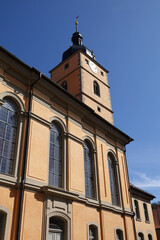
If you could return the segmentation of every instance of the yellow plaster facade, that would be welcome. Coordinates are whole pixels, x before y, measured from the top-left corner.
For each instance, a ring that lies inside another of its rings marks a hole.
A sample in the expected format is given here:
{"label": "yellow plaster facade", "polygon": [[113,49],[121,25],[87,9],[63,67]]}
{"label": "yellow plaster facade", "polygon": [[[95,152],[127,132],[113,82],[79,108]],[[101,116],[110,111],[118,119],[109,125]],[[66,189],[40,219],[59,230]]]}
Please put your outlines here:
{"label": "yellow plaster facade", "polygon": [[[66,59],[51,71],[51,80],[34,69],[29,67],[4,49],[0,47],[0,114],[5,110],[5,104],[17,104],[16,114],[18,121],[16,136],[16,140],[13,146],[14,151],[13,164],[9,173],[6,162],[12,161],[9,156],[1,149],[0,172],[0,219],[3,226],[0,230],[4,240],[46,240],[50,239],[59,240],[115,240],[113,239],[136,240],[136,234],[134,217],[131,201],[125,151],[125,147],[132,139],[113,125],[113,117],[107,75],[108,71],[80,49]],[[1,135],[0,149],[4,148],[8,138]],[[67,91],[59,86],[67,80]],[[93,89],[95,80],[100,89],[100,95],[97,88]],[[2,119],[0,115],[0,124],[9,124]],[[6,160],[2,166],[3,156]],[[154,240],[156,240],[155,235],[152,230]],[[148,227],[144,227],[146,232]]]}

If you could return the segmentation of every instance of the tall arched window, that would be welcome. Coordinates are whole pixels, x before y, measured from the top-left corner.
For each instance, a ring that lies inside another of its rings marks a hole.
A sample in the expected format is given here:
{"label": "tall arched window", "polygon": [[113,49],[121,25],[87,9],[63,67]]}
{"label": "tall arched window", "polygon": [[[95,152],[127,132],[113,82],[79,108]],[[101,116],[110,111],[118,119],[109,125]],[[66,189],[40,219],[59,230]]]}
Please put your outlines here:
{"label": "tall arched window", "polygon": [[139,232],[138,235],[138,240],[144,240],[144,237],[143,233]]}
{"label": "tall arched window", "polygon": [[98,240],[98,230],[97,226],[93,225],[89,225],[89,240]]}
{"label": "tall arched window", "polygon": [[152,235],[150,234],[148,234],[148,240],[153,240]]}
{"label": "tall arched window", "polygon": [[144,212],[145,220],[146,221],[148,222],[149,220],[148,210],[147,205],[146,203],[143,203]]}
{"label": "tall arched window", "polygon": [[134,200],[134,204],[135,208],[136,219],[140,219],[140,214],[138,201],[136,200]]}
{"label": "tall arched window", "polygon": [[49,163],[49,185],[55,186],[58,187],[63,187],[63,164],[62,147],[62,131],[58,124],[56,122],[52,122],[52,125],[50,131],[50,144]]}
{"label": "tall arched window", "polygon": [[116,240],[123,240],[124,239],[123,236],[123,231],[121,229],[117,229],[116,232]]}
{"label": "tall arched window", "polygon": [[18,115],[18,108],[14,101],[11,99],[7,97],[6,97],[2,100],[4,100],[4,104],[0,107],[0,173],[9,174],[7,175],[12,175],[14,174],[14,170],[15,164],[14,166],[15,152],[15,148],[17,136]]}
{"label": "tall arched window", "polygon": [[65,223],[61,218],[55,217],[51,217],[49,220],[49,240],[67,240],[66,235],[67,235],[65,231],[66,229]]}
{"label": "tall arched window", "polygon": [[93,150],[90,143],[89,142],[85,140],[84,143],[84,162],[85,178],[85,191],[86,197],[95,199],[96,198],[95,183],[95,170],[94,161]]}
{"label": "tall arched window", "polygon": [[4,239],[5,230],[6,220],[6,214],[4,212],[0,211],[0,239]]}
{"label": "tall arched window", "polygon": [[120,204],[120,198],[119,194],[118,179],[117,172],[116,163],[115,159],[111,153],[108,153],[108,160],[109,172],[110,182],[110,186],[111,194],[112,204],[115,205],[119,206]]}
{"label": "tall arched window", "polygon": [[99,84],[95,81],[93,82],[94,94],[95,94],[100,97],[100,89]]}

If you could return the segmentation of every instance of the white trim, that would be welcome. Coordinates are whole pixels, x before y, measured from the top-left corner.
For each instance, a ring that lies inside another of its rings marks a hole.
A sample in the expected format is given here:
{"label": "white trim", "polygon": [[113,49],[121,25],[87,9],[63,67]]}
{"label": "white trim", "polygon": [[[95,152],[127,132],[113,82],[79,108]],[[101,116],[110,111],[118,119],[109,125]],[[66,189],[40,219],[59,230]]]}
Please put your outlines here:
{"label": "white trim", "polygon": [[94,222],[93,223],[92,221],[88,223],[87,226],[87,240],[89,240],[89,227],[92,225],[96,227],[97,229],[97,235],[98,239],[95,240],[100,240],[100,229],[98,224]]}
{"label": "white trim", "polygon": [[50,123],[55,122],[57,122],[61,128],[64,133],[67,133],[67,131],[66,127],[64,123],[59,117],[53,116],[49,119]]}
{"label": "white trim", "polygon": [[[15,94],[11,92],[5,91],[7,92],[0,93],[0,97],[1,103],[5,97],[12,99],[18,107],[19,109],[19,113],[20,113],[18,117],[17,132],[15,147],[14,166],[14,172],[12,176],[15,179],[17,175],[18,171],[18,165],[20,157],[21,143],[22,136],[23,118],[23,114],[26,112],[25,107],[21,99]],[[1,174],[3,174],[2,172]]]}
{"label": "white trim", "polygon": [[90,142],[91,145],[94,151],[96,151],[96,147],[94,142],[91,137],[90,137],[86,135],[86,136],[83,137],[83,143],[86,139],[86,141]]}
{"label": "white trim", "polygon": [[21,99],[15,94],[11,92],[7,91],[6,92],[0,93],[0,100],[4,101],[2,100],[6,97],[12,98],[15,103],[17,103],[17,104],[19,108],[19,110],[23,111],[24,113],[26,111],[25,107]]}
{"label": "white trim", "polygon": [[55,217],[60,218],[63,222],[64,220],[65,228],[65,233],[67,233],[67,234],[63,236],[65,237],[64,240],[71,240],[71,219],[65,214],[61,212],[55,211],[56,212],[49,213],[47,216],[47,225],[46,230],[47,228],[46,235],[46,239],[48,239],[49,225],[49,220],[51,217]]}

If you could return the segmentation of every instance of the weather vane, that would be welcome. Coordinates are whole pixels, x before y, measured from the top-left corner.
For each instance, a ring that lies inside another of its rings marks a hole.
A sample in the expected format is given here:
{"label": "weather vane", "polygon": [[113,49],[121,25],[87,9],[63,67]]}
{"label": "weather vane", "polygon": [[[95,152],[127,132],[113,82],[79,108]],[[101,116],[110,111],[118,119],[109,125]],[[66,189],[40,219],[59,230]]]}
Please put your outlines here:
{"label": "weather vane", "polygon": [[79,15],[78,17],[77,15],[75,23],[76,27],[76,31],[77,33],[78,21]]}

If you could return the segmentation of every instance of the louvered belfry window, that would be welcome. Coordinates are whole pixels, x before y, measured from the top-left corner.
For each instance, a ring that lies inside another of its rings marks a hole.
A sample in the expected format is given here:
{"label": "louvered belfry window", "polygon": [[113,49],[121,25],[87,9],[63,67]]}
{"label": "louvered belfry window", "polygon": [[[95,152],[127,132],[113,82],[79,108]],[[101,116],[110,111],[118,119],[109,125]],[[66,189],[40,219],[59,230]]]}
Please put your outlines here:
{"label": "louvered belfry window", "polygon": [[93,82],[94,94],[95,94],[100,97],[100,89],[99,84],[95,81]]}
{"label": "louvered belfry window", "polygon": [[50,144],[49,163],[49,185],[55,186],[58,187],[63,187],[63,171],[62,152],[62,132],[59,126],[56,122],[53,122],[50,131]]}
{"label": "louvered belfry window", "polygon": [[63,81],[61,85],[66,91],[68,89],[67,82],[68,81]]}
{"label": "louvered belfry window", "polygon": [[116,164],[114,157],[109,152],[108,156],[108,160],[109,172],[110,184],[111,196],[112,200],[112,204],[115,205],[119,206],[120,204],[119,194],[118,183],[117,175]]}
{"label": "louvered belfry window", "polygon": [[85,191],[86,197],[95,199],[95,173],[94,164],[93,153],[91,145],[85,139],[84,144],[84,160],[85,176]]}
{"label": "louvered belfry window", "polygon": [[0,173],[6,174],[9,175],[13,175],[14,173],[14,167],[15,149],[17,133],[18,115],[18,110],[17,106],[12,99],[8,98],[4,98],[4,103],[0,108]]}

